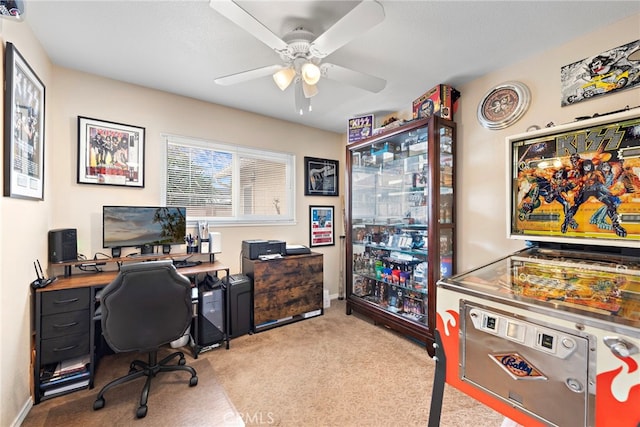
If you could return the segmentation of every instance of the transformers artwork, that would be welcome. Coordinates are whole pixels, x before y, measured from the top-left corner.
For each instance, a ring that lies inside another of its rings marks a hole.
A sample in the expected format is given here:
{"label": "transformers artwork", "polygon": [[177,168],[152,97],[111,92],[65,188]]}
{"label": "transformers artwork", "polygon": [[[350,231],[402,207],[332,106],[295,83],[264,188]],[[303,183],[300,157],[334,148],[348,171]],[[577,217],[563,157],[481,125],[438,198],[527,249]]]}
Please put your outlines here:
{"label": "transformers artwork", "polygon": [[522,234],[532,234],[601,237],[623,239],[628,237],[630,226],[635,239],[640,231],[640,146],[640,118],[622,125],[616,124],[560,136],[514,147],[514,157],[517,161],[518,171],[514,184],[514,227]]}

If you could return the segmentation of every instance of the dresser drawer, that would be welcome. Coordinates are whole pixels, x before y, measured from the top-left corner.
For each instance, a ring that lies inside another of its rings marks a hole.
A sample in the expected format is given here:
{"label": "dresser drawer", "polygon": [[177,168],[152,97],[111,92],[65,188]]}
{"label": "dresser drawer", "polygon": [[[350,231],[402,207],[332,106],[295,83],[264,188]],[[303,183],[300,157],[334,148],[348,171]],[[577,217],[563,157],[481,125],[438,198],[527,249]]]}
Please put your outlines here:
{"label": "dresser drawer", "polygon": [[88,334],[90,327],[90,316],[89,309],[83,310],[55,314],[41,317],[41,335],[43,339],[47,339],[52,338],[75,334],[79,334],[83,333]]}
{"label": "dresser drawer", "polygon": [[82,334],[66,335],[61,337],[46,339],[42,340],[40,349],[41,355],[41,364],[47,364],[91,353],[90,352],[90,338],[88,333]]}
{"label": "dresser drawer", "polygon": [[88,309],[90,305],[90,288],[79,288],[77,289],[68,289],[56,291],[42,292],[42,301],[41,312],[43,316],[46,315],[74,311],[79,310]]}

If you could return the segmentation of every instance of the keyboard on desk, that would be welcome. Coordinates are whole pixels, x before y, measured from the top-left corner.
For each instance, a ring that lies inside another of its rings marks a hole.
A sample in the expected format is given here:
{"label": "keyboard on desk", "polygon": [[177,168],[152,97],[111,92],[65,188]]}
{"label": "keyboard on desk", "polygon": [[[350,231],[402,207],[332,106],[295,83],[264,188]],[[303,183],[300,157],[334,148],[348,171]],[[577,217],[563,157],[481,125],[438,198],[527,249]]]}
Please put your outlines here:
{"label": "keyboard on desk", "polygon": [[195,261],[177,260],[173,260],[173,264],[177,269],[181,268],[192,267],[199,265],[203,262],[199,261]]}

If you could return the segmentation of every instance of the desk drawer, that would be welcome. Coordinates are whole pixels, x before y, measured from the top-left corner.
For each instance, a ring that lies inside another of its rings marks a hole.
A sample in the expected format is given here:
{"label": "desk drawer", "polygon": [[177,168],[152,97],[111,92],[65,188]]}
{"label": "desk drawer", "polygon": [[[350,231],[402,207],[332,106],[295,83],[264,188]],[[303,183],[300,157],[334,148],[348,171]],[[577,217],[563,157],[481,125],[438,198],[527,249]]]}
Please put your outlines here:
{"label": "desk drawer", "polygon": [[76,289],[68,289],[56,291],[42,292],[42,304],[41,311],[42,315],[46,315],[74,311],[79,310],[88,309],[90,305],[90,288],[80,288]]}
{"label": "desk drawer", "polygon": [[67,335],[62,337],[47,339],[41,341],[41,364],[47,364],[91,353],[90,352],[89,334],[84,334]]}
{"label": "desk drawer", "polygon": [[41,317],[41,330],[42,338],[46,339],[81,333],[89,334],[90,325],[90,318],[89,309],[83,310],[55,314]]}

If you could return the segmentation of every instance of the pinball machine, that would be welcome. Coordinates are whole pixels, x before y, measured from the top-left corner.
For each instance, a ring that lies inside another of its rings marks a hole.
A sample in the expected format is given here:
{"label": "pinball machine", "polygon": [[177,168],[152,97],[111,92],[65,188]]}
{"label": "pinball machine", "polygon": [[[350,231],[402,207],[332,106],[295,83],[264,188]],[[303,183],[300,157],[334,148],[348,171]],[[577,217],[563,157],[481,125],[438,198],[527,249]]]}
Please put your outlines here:
{"label": "pinball machine", "polygon": [[436,370],[429,426],[438,426],[445,382],[492,408],[522,426],[556,426],[639,427],[640,420],[640,108],[625,111],[508,137],[507,232],[509,238],[524,240],[526,247],[520,251],[475,269],[439,281],[437,289]]}

